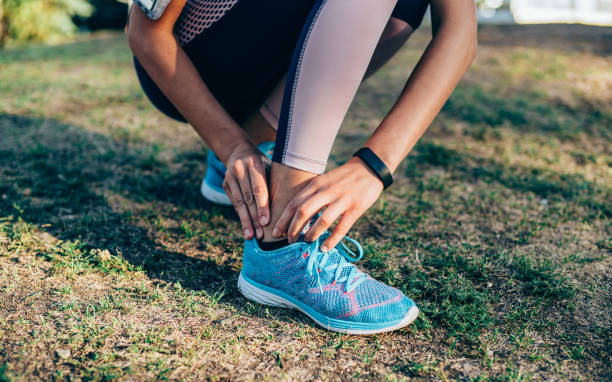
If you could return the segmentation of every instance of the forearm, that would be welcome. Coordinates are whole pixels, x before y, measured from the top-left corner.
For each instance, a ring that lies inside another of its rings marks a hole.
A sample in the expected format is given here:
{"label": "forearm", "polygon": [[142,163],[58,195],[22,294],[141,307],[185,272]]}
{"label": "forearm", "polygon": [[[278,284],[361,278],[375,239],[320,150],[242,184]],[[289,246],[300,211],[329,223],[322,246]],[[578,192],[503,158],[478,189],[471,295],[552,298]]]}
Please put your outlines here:
{"label": "forearm", "polygon": [[143,37],[130,38],[130,46],[136,57],[159,88],[194,128],[199,135],[214,151],[224,163],[237,143],[249,141],[247,135],[218,102],[202,80],[194,65],[171,33],[156,32]]}
{"label": "forearm", "polygon": [[390,112],[366,143],[366,145],[376,152],[393,172],[424,133],[444,104],[461,78],[470,66],[475,56],[476,50],[476,23],[474,14],[473,19],[452,19],[444,21],[435,31],[435,35],[409,79],[402,93]]}

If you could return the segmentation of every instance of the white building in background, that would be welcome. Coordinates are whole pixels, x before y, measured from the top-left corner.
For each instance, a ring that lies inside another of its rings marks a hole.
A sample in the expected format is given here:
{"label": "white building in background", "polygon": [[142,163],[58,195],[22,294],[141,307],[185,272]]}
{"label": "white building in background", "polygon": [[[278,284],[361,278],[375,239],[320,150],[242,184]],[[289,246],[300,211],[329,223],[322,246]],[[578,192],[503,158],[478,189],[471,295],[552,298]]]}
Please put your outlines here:
{"label": "white building in background", "polygon": [[578,23],[598,25],[612,25],[612,0],[485,0],[479,2],[479,16],[483,19],[489,18],[498,19],[503,23],[505,14],[507,19],[510,16],[516,23]]}
{"label": "white building in background", "polygon": [[540,23],[549,22],[580,23],[602,25],[612,25],[612,0],[510,0],[510,8],[513,16],[517,23]]}

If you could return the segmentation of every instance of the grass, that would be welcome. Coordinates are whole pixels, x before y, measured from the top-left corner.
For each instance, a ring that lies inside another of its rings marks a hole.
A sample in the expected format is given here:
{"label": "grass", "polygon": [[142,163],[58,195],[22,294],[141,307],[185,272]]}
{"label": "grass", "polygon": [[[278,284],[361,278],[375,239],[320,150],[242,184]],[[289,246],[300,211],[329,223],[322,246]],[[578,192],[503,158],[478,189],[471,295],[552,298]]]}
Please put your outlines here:
{"label": "grass", "polygon": [[[321,330],[300,314],[250,303],[237,291],[236,282],[241,263],[242,238],[233,210],[204,202],[197,189],[205,168],[206,148],[189,127],[168,120],[151,106],[138,86],[124,36],[108,32],[60,46],[33,46],[0,52],[0,321],[0,381],[28,380],[327,379],[519,381],[534,380],[606,380],[610,376],[612,307],[610,303],[612,183],[610,149],[612,118],[609,30],[601,27],[553,26],[484,27],[477,60],[430,129],[396,173],[396,182],[357,223],[350,234],[366,246],[363,269],[412,296],[423,312],[412,326],[398,332],[368,337],[348,336]],[[332,153],[332,166],[341,163],[363,142],[390,106],[427,41],[428,30],[419,31],[390,65],[363,84]]]}

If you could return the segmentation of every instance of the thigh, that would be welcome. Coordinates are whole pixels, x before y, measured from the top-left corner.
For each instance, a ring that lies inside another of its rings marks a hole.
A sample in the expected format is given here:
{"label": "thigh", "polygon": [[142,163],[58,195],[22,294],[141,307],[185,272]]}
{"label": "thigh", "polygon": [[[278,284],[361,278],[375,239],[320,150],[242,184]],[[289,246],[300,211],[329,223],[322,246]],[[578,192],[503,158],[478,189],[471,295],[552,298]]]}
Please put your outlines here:
{"label": "thigh", "polygon": [[[429,4],[429,0],[398,0],[398,2],[380,40],[372,59],[366,74],[366,78],[382,67],[388,60],[392,58],[403,45],[410,36],[413,31],[420,26],[427,8]],[[278,128],[280,114],[284,93],[286,77],[282,77],[278,82],[275,87],[271,88],[260,109],[260,113],[273,128]],[[311,8],[313,3],[307,5]]]}
{"label": "thigh", "polygon": [[[315,0],[238,0],[189,0],[175,27],[175,34],[195,66],[204,82],[224,108],[236,121],[241,122],[261,105],[287,71],[302,28]],[[184,120],[136,61],[136,69],[143,88],[154,105],[171,117]]]}
{"label": "thigh", "polygon": [[[414,30],[412,26],[402,19],[395,17],[391,17],[382,35],[372,58],[364,79],[367,78],[378,70],[395,55],[408,39]],[[274,130],[278,128],[285,86],[287,78],[288,77],[284,76],[266,98],[259,111],[262,116]]]}

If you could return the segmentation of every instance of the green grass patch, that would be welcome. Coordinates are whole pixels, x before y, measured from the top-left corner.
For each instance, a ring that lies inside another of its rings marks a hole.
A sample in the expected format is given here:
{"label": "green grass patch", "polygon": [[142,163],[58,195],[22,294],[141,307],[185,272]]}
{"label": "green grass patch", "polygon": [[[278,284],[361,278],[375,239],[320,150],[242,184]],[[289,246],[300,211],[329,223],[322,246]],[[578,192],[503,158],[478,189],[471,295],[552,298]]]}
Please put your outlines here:
{"label": "green grass patch", "polygon": [[570,279],[560,274],[557,269],[558,267],[554,265],[548,260],[536,260],[532,259],[527,256],[521,256],[508,264],[510,268],[513,272],[512,275],[522,282],[525,293],[531,295],[557,299],[565,299],[573,297],[576,293],[575,289]]}
{"label": "green grass patch", "polygon": [[[600,54],[603,29],[581,26],[485,27],[479,58],[430,129],[394,175],[396,182],[348,233],[364,244],[365,259],[358,265],[380,280],[406,292],[422,310],[417,322],[404,330],[368,337],[342,335],[324,331],[298,312],[248,302],[236,288],[243,241],[233,209],[212,205],[201,198],[198,187],[204,173],[207,149],[190,127],[171,122],[152,107],[138,85],[124,35],[96,34],[92,39],[54,47],[34,46],[2,51],[0,59],[0,309],[0,380],[161,380],[267,380],[340,379],[397,380],[411,379],[496,381],[549,380],[605,380],[610,373],[609,357],[611,218],[610,155],[605,150],[611,141],[612,109],[601,94],[607,82],[605,57]],[[392,104],[431,34],[418,32],[392,62],[363,85],[331,156],[340,164],[364,141]],[[540,58],[531,44],[534,39],[547,49]],[[556,28],[570,28],[577,33],[555,34]]]}
{"label": "green grass patch", "polygon": [[488,328],[495,322],[490,310],[491,296],[478,289],[470,282],[454,271],[450,270],[443,272],[429,273],[409,268],[402,271],[405,281],[402,286],[403,291],[410,296],[419,301],[419,306],[423,314],[417,323],[417,328],[424,329],[431,329],[433,325],[449,329],[449,335],[465,338],[471,341],[475,341],[483,329]]}
{"label": "green grass patch", "polygon": [[545,94],[532,91],[526,91],[519,95],[501,95],[501,89],[485,89],[479,85],[471,87],[459,86],[444,106],[443,113],[449,117],[469,123],[473,127],[484,126],[491,128],[506,126],[526,131],[538,131],[542,133],[554,133],[563,140],[576,139],[580,133],[585,133],[608,140],[612,139],[612,133],[606,126],[612,125],[612,113],[608,110],[603,110],[584,105],[578,108],[573,108],[566,105],[551,103]]}
{"label": "green grass patch", "polygon": [[475,180],[482,180],[486,182],[496,182],[503,186],[519,192],[531,192],[550,201],[564,201],[568,200],[592,210],[592,217],[602,214],[607,217],[612,217],[612,190],[588,180],[578,174],[562,174],[551,170],[513,165],[509,165],[490,158],[481,158],[430,142],[421,142],[415,148],[417,152],[408,164],[405,174],[413,178],[422,176],[424,169],[418,165],[428,165],[445,168],[456,176],[463,177],[468,176]]}

